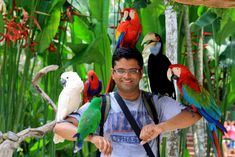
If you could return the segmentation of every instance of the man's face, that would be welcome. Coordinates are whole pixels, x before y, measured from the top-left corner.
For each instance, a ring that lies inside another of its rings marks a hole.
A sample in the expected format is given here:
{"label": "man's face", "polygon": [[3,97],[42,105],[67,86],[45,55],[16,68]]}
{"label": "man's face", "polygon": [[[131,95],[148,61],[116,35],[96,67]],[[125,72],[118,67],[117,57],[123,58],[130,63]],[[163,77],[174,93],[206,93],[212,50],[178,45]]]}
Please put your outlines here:
{"label": "man's face", "polygon": [[119,92],[132,92],[136,90],[139,90],[139,82],[142,77],[143,73],[143,70],[139,67],[138,62],[134,59],[127,59],[123,58],[118,61],[115,62],[116,64],[112,70],[112,77],[116,84],[118,88]]}

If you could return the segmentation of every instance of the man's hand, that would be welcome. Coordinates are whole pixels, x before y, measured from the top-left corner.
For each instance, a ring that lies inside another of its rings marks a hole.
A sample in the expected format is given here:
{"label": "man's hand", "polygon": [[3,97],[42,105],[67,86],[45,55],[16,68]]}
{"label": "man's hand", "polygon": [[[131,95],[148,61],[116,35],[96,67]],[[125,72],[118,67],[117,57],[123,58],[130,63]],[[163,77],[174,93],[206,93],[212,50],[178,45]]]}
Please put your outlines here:
{"label": "man's hand", "polygon": [[86,140],[91,142],[92,143],[98,148],[100,152],[104,154],[105,156],[109,156],[112,152],[112,146],[110,142],[105,138],[101,136],[94,135],[90,135]]}
{"label": "man's hand", "polygon": [[152,140],[158,136],[159,134],[163,132],[163,129],[158,125],[153,124],[149,124],[149,125],[144,126],[141,131],[140,135],[140,139],[142,139],[141,144],[143,145],[148,142]]}

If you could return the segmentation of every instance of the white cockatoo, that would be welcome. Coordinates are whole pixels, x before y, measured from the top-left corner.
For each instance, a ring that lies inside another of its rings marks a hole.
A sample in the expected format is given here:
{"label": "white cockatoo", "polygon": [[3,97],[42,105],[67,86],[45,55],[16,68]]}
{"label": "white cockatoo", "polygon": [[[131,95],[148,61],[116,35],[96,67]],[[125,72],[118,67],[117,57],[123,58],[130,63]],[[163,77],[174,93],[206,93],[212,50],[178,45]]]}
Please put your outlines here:
{"label": "white cockatoo", "polygon": [[[71,72],[66,72],[62,73],[60,81],[63,86],[63,90],[61,92],[59,96],[58,103],[58,107],[56,115],[56,121],[59,122],[63,120],[71,113],[77,110],[82,100],[81,97],[81,93],[84,87],[84,86],[83,82],[79,76],[76,72],[73,72],[69,71]],[[54,134],[54,140],[53,138],[54,143],[56,143],[63,142],[64,140],[64,138],[63,138],[57,134]]]}

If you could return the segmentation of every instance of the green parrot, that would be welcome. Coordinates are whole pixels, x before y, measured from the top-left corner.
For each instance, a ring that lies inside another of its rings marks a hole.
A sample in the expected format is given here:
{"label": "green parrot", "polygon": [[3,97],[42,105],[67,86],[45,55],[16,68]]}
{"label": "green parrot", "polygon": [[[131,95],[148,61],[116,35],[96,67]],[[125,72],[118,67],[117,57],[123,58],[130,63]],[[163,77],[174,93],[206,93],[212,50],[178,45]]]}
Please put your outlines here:
{"label": "green parrot", "polygon": [[91,101],[87,109],[85,110],[80,119],[79,122],[77,129],[77,133],[72,137],[77,137],[76,145],[75,148],[74,153],[78,152],[82,147],[83,140],[89,135],[94,133],[98,127],[100,123],[101,117],[101,98],[99,97],[94,97]]}

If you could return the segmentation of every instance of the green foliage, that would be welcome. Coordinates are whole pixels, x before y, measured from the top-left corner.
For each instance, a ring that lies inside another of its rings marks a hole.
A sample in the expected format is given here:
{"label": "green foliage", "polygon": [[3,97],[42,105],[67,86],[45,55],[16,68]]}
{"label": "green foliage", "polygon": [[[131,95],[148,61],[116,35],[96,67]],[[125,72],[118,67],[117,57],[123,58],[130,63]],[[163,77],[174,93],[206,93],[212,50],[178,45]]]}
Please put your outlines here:
{"label": "green foliage", "polygon": [[37,37],[37,39],[36,39],[39,44],[39,48],[38,49],[40,53],[41,51],[41,53],[45,51],[49,46],[52,40],[57,32],[59,26],[61,13],[60,10],[60,8],[55,8],[52,12],[50,18],[49,16],[48,22],[46,26],[43,30]]}
{"label": "green foliage", "polygon": [[209,10],[202,15],[194,22],[192,23],[191,28],[192,31],[196,31],[201,28],[204,27],[205,27],[211,24],[216,20],[217,16],[218,15],[211,10]]}
{"label": "green foliage", "polygon": [[151,5],[151,1],[149,0],[135,0],[133,6],[133,8],[138,9],[147,7],[150,3]]}
{"label": "green foliage", "polygon": [[[4,25],[2,25],[0,27],[0,33],[4,33]],[[3,16],[4,15],[0,14],[0,23],[2,24],[3,22]]]}
{"label": "green foliage", "polygon": [[235,31],[234,29],[235,21],[231,21],[233,20],[229,18],[227,22],[222,28],[222,25],[220,30],[216,35],[216,39],[215,39],[217,44],[221,45],[225,40],[227,38],[232,35]]}
{"label": "green foliage", "polygon": [[72,24],[71,25],[71,32],[73,36],[75,39],[78,38],[84,41],[84,42],[91,43],[91,42],[94,38],[94,33],[84,21],[79,17],[74,17],[74,20]]}

